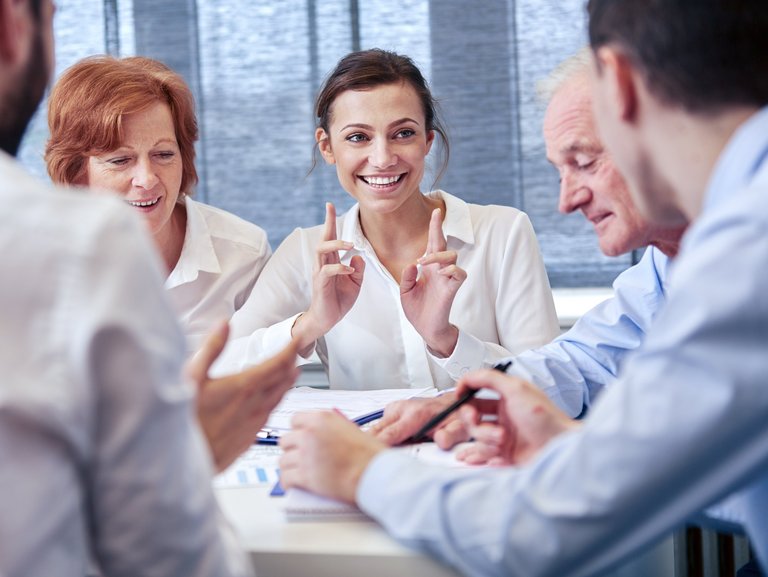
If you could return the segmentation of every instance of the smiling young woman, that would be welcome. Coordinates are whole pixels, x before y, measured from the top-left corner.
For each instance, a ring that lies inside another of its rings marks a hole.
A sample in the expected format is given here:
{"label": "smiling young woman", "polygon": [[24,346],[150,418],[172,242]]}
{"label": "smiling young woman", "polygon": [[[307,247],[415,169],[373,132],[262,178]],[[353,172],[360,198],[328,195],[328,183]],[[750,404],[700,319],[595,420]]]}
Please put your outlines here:
{"label": "smiling young woman", "polygon": [[230,369],[249,365],[294,338],[304,358],[316,352],[328,372],[330,387],[346,389],[398,388],[452,385],[462,373],[547,342],[557,334],[558,328],[548,280],[530,222],[525,214],[511,207],[471,205],[439,189],[424,194],[420,188],[427,156],[437,135],[441,136],[447,162],[448,143],[437,113],[436,104],[421,72],[408,57],[376,49],[347,54],[328,77],[316,100],[318,150],[326,163],[335,167],[340,184],[358,203],[337,219],[334,206],[327,204],[325,225],[295,230],[278,248],[245,305],[232,319],[233,337],[218,367]]}

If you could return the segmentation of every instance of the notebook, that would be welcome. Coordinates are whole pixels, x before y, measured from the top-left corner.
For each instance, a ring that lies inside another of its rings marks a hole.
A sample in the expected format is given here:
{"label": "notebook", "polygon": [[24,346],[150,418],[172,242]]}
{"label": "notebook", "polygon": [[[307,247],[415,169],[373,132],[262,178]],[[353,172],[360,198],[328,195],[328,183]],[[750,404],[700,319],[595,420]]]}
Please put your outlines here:
{"label": "notebook", "polygon": [[357,520],[369,518],[356,506],[317,495],[297,488],[286,489],[283,506],[287,521],[319,521],[342,520]]}

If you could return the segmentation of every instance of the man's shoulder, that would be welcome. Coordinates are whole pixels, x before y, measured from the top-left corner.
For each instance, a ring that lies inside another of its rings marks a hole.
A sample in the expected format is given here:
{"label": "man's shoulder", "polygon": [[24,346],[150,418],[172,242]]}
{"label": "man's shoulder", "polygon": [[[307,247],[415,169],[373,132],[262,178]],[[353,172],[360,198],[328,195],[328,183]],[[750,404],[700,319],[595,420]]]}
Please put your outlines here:
{"label": "man's shoulder", "polygon": [[17,250],[24,251],[32,257],[31,250],[36,246],[63,256],[68,253],[81,256],[85,253],[121,248],[131,245],[141,226],[124,204],[116,198],[91,194],[84,189],[55,187],[25,172],[18,166],[10,166],[4,158],[0,167],[0,201],[4,207],[0,215],[7,243],[13,243]]}

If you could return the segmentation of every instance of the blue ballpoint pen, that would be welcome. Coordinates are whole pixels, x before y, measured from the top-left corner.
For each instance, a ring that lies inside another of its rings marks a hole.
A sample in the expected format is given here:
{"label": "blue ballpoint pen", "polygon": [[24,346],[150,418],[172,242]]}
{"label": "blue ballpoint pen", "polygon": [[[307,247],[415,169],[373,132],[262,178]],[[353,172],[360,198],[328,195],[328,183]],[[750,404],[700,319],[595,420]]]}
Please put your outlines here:
{"label": "blue ballpoint pen", "polygon": [[353,422],[359,426],[362,426],[374,421],[382,418],[384,410],[382,409],[361,416],[354,419],[353,418]]}
{"label": "blue ballpoint pen", "polygon": [[280,437],[275,431],[267,429],[262,429],[257,433],[256,438],[256,443],[264,445],[277,445]]}

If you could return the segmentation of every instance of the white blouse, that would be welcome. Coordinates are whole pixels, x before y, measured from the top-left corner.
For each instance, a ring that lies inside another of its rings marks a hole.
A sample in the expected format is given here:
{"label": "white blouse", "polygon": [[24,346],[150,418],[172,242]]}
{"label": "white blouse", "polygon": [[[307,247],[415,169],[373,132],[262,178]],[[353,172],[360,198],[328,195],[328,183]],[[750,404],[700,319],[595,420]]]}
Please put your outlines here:
{"label": "white blouse", "polygon": [[165,282],[165,288],[187,339],[190,353],[197,351],[210,331],[220,322],[228,319],[243,305],[271,254],[271,250],[265,231],[256,225],[223,210],[194,201],[187,197],[185,201],[187,221],[184,243],[178,263]]}
{"label": "white blouse", "polygon": [[[356,248],[341,254],[341,263],[348,263],[353,255],[362,255],[366,263],[364,280],[357,300],[347,315],[316,343],[316,351],[327,372],[331,388],[343,389],[418,388],[432,385],[441,388],[452,386],[461,374],[550,341],[558,334],[558,325],[549,283],[533,230],[526,214],[512,207],[472,205],[442,191],[434,191],[430,195],[442,198],[447,208],[443,226],[448,249],[458,252],[458,265],[468,272],[467,279],[456,295],[449,320],[461,330],[455,352],[447,359],[437,359],[430,354],[422,338],[407,319],[402,308],[398,283],[380,262],[361,230],[357,204],[336,220],[338,237],[353,243]],[[278,248],[254,287],[251,296],[231,320],[232,338],[215,368],[223,372],[239,370],[275,353],[289,342],[291,329],[297,315],[308,309],[312,296],[312,272],[316,248],[322,237],[323,226],[294,230]]]}

